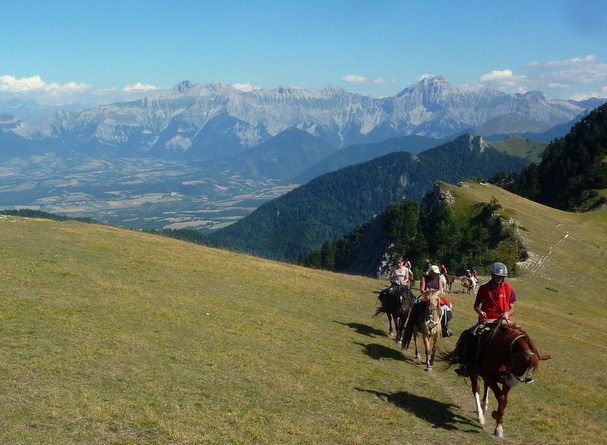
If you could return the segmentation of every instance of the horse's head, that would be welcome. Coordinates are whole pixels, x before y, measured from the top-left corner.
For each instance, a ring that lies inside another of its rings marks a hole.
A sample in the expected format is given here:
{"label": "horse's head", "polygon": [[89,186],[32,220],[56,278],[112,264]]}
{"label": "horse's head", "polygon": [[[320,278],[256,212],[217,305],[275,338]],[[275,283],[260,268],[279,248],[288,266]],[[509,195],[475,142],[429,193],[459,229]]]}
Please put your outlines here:
{"label": "horse's head", "polygon": [[440,324],[442,316],[442,309],[440,303],[440,292],[437,290],[433,290],[426,293],[427,304],[426,309],[425,323],[430,331],[434,331],[437,327],[437,325],[440,330]]}
{"label": "horse's head", "polygon": [[521,333],[514,338],[510,345],[510,354],[508,362],[508,370],[504,377],[504,383],[510,387],[514,387],[520,383],[529,383],[533,382],[533,372],[539,368],[540,361],[550,359],[550,355],[540,355],[531,338],[521,329]]}

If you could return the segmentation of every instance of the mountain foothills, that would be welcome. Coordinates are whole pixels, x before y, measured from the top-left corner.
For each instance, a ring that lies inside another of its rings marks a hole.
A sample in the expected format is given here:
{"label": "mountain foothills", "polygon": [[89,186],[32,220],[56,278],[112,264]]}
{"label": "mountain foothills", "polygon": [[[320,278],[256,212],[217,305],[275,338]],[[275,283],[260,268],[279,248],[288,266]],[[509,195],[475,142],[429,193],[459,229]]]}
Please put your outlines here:
{"label": "mountain foothills", "polygon": [[464,135],[453,141],[415,155],[407,152],[395,152],[367,162],[348,167],[323,175],[296,189],[263,205],[246,217],[229,226],[212,233],[209,237],[213,245],[227,247],[269,258],[294,261],[302,252],[318,246],[327,240],[346,234],[385,209],[389,204],[408,199],[420,201],[438,179],[453,183],[469,177],[490,177],[500,172],[518,171],[529,162],[521,158],[509,155],[492,148],[479,137]]}

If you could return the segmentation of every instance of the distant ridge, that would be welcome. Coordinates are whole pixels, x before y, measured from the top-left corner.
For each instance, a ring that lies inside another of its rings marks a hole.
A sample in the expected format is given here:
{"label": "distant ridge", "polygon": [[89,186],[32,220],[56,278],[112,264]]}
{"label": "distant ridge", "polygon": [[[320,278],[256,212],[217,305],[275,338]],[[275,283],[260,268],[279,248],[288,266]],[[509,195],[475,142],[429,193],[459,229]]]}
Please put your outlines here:
{"label": "distant ridge", "polygon": [[519,170],[530,161],[496,151],[485,144],[480,137],[465,135],[453,141],[415,155],[405,152],[395,152],[373,160],[328,173],[313,180],[309,183],[263,205],[245,218],[212,234],[211,239],[218,244],[260,256],[282,260],[296,260],[300,253],[317,247],[326,240],[344,235],[386,208],[389,203],[398,202],[406,198],[420,201],[427,192],[431,190],[438,179],[453,183],[469,177],[490,177],[499,172]]}

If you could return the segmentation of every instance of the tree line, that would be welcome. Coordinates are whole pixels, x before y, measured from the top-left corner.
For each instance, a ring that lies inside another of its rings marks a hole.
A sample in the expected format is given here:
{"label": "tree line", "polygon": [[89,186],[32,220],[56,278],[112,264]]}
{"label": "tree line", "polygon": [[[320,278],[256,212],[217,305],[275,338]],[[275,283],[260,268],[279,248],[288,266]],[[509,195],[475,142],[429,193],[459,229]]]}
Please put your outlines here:
{"label": "tree line", "polygon": [[[433,264],[442,263],[452,272],[461,275],[466,269],[475,268],[482,269],[496,260],[503,262],[516,274],[516,263],[527,258],[527,251],[515,235],[516,227],[501,215],[502,205],[494,198],[490,203],[476,203],[460,215],[456,215],[451,205],[444,200],[437,205],[432,204],[434,197],[430,192],[421,204],[408,199],[391,205],[372,222],[364,225],[346,236],[324,242],[321,247],[301,254],[297,260],[300,265],[339,272],[378,276],[385,272],[396,257],[405,256],[412,262],[414,275],[419,277],[424,263],[429,259]],[[372,264],[371,269],[360,262],[361,257],[368,264]]]}

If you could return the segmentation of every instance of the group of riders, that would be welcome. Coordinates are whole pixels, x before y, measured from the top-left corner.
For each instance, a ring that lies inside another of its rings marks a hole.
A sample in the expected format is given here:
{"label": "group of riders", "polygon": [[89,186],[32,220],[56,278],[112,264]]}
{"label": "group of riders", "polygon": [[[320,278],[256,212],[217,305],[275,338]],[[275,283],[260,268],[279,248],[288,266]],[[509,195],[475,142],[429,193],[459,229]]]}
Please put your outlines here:
{"label": "group of riders", "polygon": [[[494,323],[509,322],[511,316],[514,312],[517,299],[515,291],[510,284],[505,282],[508,272],[506,266],[500,262],[495,262],[490,266],[491,279],[486,283],[479,286],[473,307],[478,316],[478,323],[463,333],[458,343],[462,350],[460,367],[454,371],[461,376],[468,376],[470,363],[474,358],[477,343],[473,340],[479,336],[485,327]],[[438,266],[426,261],[419,288],[421,295],[414,304],[426,305],[425,295],[430,291],[438,291],[440,296],[440,303],[444,314],[441,320],[443,337],[450,337],[454,333],[447,327],[452,317],[452,304],[444,298],[447,270],[444,265]],[[395,293],[400,285],[409,287],[413,280],[411,264],[407,258],[400,257],[390,271],[390,285],[388,289],[389,293]],[[466,278],[473,280],[475,290],[479,282],[474,268],[466,271]]]}
{"label": "group of riders", "polygon": [[[452,336],[453,332],[448,328],[448,324],[452,317],[451,309],[453,305],[443,296],[445,293],[445,284],[447,275],[447,270],[445,266],[441,264],[441,267],[431,264],[428,259],[424,267],[424,271],[420,281],[420,286],[421,296],[416,303],[422,304],[426,304],[427,300],[424,295],[430,291],[439,291],[440,296],[440,303],[444,314],[441,320],[442,326],[442,335],[448,337]],[[410,261],[406,258],[401,257],[397,259],[396,263],[390,270],[390,283],[389,292],[396,292],[399,286],[409,286],[413,281],[413,275]]]}

